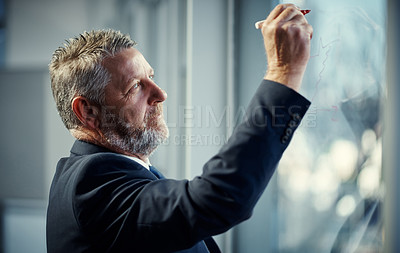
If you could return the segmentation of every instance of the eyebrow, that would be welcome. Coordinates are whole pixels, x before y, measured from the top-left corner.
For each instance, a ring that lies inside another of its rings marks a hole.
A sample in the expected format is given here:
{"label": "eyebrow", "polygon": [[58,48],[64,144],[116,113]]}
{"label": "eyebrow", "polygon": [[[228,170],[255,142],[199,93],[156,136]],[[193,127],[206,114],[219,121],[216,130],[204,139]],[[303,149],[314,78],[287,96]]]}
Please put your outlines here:
{"label": "eyebrow", "polygon": [[[133,80],[140,80],[140,78],[138,78],[138,76],[134,74],[134,75],[131,76],[127,79],[126,84],[130,84]],[[154,75],[155,74],[155,70],[154,69],[150,67],[149,75],[150,73],[150,75]]]}

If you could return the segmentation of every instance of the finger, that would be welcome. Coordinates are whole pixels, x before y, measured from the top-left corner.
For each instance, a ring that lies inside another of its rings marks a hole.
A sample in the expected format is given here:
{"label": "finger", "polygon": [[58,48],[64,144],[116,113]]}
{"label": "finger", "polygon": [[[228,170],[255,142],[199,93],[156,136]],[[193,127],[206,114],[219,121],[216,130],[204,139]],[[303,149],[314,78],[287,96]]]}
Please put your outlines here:
{"label": "finger", "polygon": [[287,8],[292,6],[293,7],[298,8],[295,5],[291,4],[279,4],[281,5],[277,5],[271,12],[266,19],[267,22],[270,22],[275,19]]}
{"label": "finger", "polygon": [[305,17],[304,16],[299,9],[294,6],[288,6],[275,20],[275,21],[280,22],[285,22],[290,21],[296,19],[304,19],[305,21]]}
{"label": "finger", "polygon": [[282,26],[282,28],[285,30],[290,30],[295,31],[302,37],[312,39],[313,33],[313,29],[311,25],[306,21],[300,20],[302,21],[298,21],[299,18],[295,18],[287,22],[285,22]]}
{"label": "finger", "polygon": [[307,31],[310,35],[310,41],[312,39],[313,35],[313,27],[311,25],[307,24],[306,29]]}
{"label": "finger", "polygon": [[[287,20],[287,22],[294,22],[298,24],[308,24],[308,22],[304,15],[300,14],[302,15],[296,14],[295,16],[294,14],[290,20]],[[285,22],[284,20],[283,22]]]}
{"label": "finger", "polygon": [[[265,20],[261,20],[261,21],[254,22],[256,23],[254,24],[256,29],[261,29],[264,23],[268,21]],[[296,19],[301,19],[301,17],[298,17],[297,15],[293,17],[290,21],[292,21]],[[306,24],[307,23],[309,22],[305,19],[304,18]]]}
{"label": "finger", "polygon": [[313,36],[313,30],[312,26],[308,24],[305,24],[301,26],[301,37],[305,39],[311,40]]}
{"label": "finger", "polygon": [[299,38],[307,39],[311,40],[313,36],[313,29],[311,25],[307,24],[303,24],[299,25],[300,24],[287,23],[287,28],[285,29],[289,29],[293,31],[297,31],[296,33],[301,37],[297,37]]}
{"label": "finger", "polygon": [[[255,24],[254,24],[256,29],[261,29],[261,28],[266,21],[267,23],[267,20],[262,20],[255,22]],[[300,11],[303,15],[304,16],[310,12],[312,10],[301,10],[297,7],[295,8],[299,9]],[[308,24],[308,22],[306,18],[304,17],[305,22]],[[299,15],[299,17],[296,15],[295,17],[301,18]]]}

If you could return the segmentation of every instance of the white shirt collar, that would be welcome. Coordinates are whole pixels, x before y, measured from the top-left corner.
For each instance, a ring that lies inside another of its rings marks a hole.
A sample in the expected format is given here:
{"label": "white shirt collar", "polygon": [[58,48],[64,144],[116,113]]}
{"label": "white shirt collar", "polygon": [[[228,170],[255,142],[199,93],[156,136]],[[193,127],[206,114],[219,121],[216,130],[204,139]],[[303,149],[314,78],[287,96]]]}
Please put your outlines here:
{"label": "white shirt collar", "polygon": [[124,155],[121,154],[121,155],[134,161],[138,163],[144,167],[148,170],[149,170],[149,168],[150,164],[148,164],[142,160],[136,157],[135,157]]}

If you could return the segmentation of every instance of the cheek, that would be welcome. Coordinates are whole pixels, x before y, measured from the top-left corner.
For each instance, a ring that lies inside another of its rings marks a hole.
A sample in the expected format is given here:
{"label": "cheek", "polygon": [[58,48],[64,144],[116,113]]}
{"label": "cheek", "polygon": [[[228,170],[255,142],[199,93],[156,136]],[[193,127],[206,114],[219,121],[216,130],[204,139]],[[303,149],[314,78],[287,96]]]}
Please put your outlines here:
{"label": "cheek", "polygon": [[145,111],[143,107],[131,105],[128,106],[120,107],[118,116],[124,123],[128,123],[133,126],[142,126],[145,115]]}

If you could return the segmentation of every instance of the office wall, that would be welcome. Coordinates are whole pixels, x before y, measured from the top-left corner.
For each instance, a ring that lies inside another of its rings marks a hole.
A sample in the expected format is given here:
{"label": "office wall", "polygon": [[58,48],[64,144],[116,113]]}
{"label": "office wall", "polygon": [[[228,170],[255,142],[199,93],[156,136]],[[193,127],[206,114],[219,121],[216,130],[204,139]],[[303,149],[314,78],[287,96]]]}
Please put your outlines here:
{"label": "office wall", "polygon": [[42,253],[46,252],[45,229],[46,206],[47,206],[46,201],[28,200],[23,201],[14,199],[8,199],[0,204],[2,206],[1,211],[2,216],[0,222],[1,226],[0,237],[0,252],[5,253],[23,253],[27,252],[32,253]]}
{"label": "office wall", "polygon": [[45,95],[44,91],[46,74],[42,71],[29,71],[0,71],[0,78],[1,82],[0,89],[0,93],[4,96],[0,101],[0,115],[2,115],[2,121],[0,135],[1,142],[0,163],[0,198],[44,198],[45,186],[45,134],[44,130],[45,118],[43,111],[45,108]]}
{"label": "office wall", "polygon": [[65,39],[75,36],[85,30],[90,30],[100,28],[120,27],[118,17],[123,17],[123,15],[116,16],[117,9],[118,5],[116,0],[107,1],[103,0],[94,1],[90,0],[81,1],[77,0],[62,1],[62,0],[13,0],[6,3],[6,19],[6,67],[46,67],[50,60],[52,52],[63,43]]}

